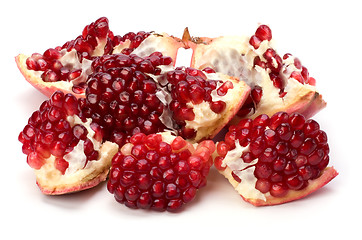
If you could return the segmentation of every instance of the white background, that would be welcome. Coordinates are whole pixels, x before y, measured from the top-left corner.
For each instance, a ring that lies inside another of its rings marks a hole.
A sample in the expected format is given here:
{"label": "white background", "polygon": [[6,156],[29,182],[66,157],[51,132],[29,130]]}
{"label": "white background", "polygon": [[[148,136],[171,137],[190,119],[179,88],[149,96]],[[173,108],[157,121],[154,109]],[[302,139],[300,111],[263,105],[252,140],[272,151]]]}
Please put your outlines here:
{"label": "white background", "polygon": [[[35,237],[39,239],[81,239],[166,239],[205,239],[209,237],[243,239],[312,239],[336,237],[332,239],[359,235],[361,208],[361,173],[362,169],[361,144],[361,65],[362,18],[358,1],[298,1],[297,5],[290,1],[186,1],[99,1],[8,1],[1,14],[1,54],[0,58],[1,80],[0,100],[1,108],[0,127],[1,165],[0,239],[22,239],[19,237]],[[317,82],[317,87],[328,103],[328,107],[314,117],[328,134],[331,151],[330,155],[331,163],[341,173],[324,188],[304,199],[278,206],[257,208],[243,201],[224,178],[212,168],[208,180],[208,186],[200,191],[195,200],[180,213],[174,214],[129,209],[115,202],[112,195],[108,193],[104,183],[91,190],[64,196],[43,196],[36,185],[33,173],[26,163],[26,158],[17,139],[19,133],[25,125],[29,116],[46,98],[25,81],[15,65],[14,57],[20,53],[42,52],[48,48],[57,46],[79,35],[83,27],[102,16],[109,17],[111,30],[116,34],[124,34],[130,31],[147,31],[166,32],[181,38],[184,27],[188,27],[193,36],[208,36],[253,34],[259,23],[270,24],[279,53],[290,52],[299,57]]]}

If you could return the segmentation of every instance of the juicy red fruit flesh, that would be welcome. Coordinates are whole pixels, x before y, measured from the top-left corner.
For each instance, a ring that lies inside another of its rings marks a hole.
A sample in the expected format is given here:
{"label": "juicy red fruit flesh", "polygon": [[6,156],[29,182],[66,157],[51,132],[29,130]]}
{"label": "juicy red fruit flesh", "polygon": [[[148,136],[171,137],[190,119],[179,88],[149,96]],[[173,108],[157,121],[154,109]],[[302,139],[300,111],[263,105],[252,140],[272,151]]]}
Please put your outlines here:
{"label": "juicy red fruit flesh", "polygon": [[[161,71],[159,66],[165,63],[169,63],[169,57],[162,56],[161,53],[156,52],[144,59],[134,55],[115,54],[99,57],[94,60],[92,64],[92,69],[94,73],[89,76],[87,83],[86,97],[82,109],[85,116],[94,119],[92,120],[105,128],[105,139],[115,142],[121,146],[128,141],[133,134],[141,132],[148,134],[154,133],[162,131],[165,127],[159,118],[164,109],[164,104],[156,97],[157,87],[156,82],[147,74],[159,75]],[[152,65],[151,58],[154,62]]]}
{"label": "juicy red fruit flesh", "polygon": [[[255,188],[264,193],[268,192],[275,197],[282,197],[286,195],[289,190],[302,190],[308,186],[308,181],[318,178],[329,163],[329,147],[327,141],[327,136],[324,131],[320,130],[319,124],[313,120],[306,120],[301,114],[295,113],[289,115],[283,112],[279,112],[270,117],[264,114],[259,116],[253,120],[247,119],[241,120],[238,125],[230,127],[229,132],[226,134],[224,148],[233,149],[236,147],[231,144],[238,140],[241,146],[245,147],[249,144],[249,149],[243,152],[241,158],[245,163],[249,163],[255,159],[259,160],[254,164],[255,168],[254,175],[257,179]],[[221,162],[228,152],[227,151],[217,150],[221,159],[214,165],[222,171]]]}
{"label": "juicy red fruit flesh", "polygon": [[135,208],[150,209],[158,211],[178,211],[185,204],[193,200],[198,189],[206,185],[206,177],[209,171],[211,164],[210,158],[205,159],[201,153],[197,156],[192,155],[188,149],[182,149],[187,144],[181,137],[177,137],[171,144],[163,142],[161,135],[157,134],[146,135],[142,133],[137,133],[130,140],[133,145],[130,155],[124,155],[120,151],[114,156],[107,186],[109,192],[112,193],[117,201],[131,208]]}

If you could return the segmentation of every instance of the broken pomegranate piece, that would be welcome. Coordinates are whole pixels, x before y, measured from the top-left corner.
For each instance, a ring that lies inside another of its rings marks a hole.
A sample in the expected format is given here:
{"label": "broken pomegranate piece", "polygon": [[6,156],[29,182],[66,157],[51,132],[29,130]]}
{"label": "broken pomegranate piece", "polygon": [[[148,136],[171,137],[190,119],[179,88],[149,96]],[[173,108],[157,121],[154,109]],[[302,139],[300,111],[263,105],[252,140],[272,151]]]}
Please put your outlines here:
{"label": "broken pomegranate piece", "polygon": [[109,192],[112,193],[117,201],[131,208],[135,208],[150,209],[158,211],[162,211],[166,210],[172,212],[178,211],[187,203],[193,200],[199,189],[205,186],[207,181],[206,177],[212,164],[212,155],[215,150],[215,144],[210,140],[206,140],[202,142],[195,147],[180,136],[174,136],[169,132],[165,132],[154,134],[146,135],[142,133],[138,133],[132,136],[129,143],[125,144],[113,158],[109,179],[107,186]]}
{"label": "broken pomegranate piece", "polygon": [[126,143],[133,134],[141,132],[147,134],[156,133],[167,129],[176,133],[192,142],[197,142],[203,139],[210,139],[220,131],[234,115],[246,99],[250,88],[244,83],[222,74],[204,72],[193,68],[181,67],[173,68],[171,57],[165,57],[159,52],[155,52],[148,56],[143,58],[133,54],[129,55],[119,54],[108,55],[96,58],[91,65],[93,73],[89,77],[87,84],[86,96],[83,100],[83,111],[86,117],[91,118],[105,129],[105,139],[115,142],[121,146]]}
{"label": "broken pomegranate piece", "polygon": [[29,166],[35,169],[36,181],[40,189],[44,194],[55,195],[69,193],[86,189],[96,186],[107,178],[113,155],[118,151],[118,144],[103,141],[103,128],[89,119],[83,118],[80,109],[77,98],[73,95],[69,93],[64,95],[62,91],[56,91],[49,100],[43,102],[38,110],[34,112],[29,119],[27,124],[19,135],[19,141],[23,144],[22,149],[23,153],[27,155],[27,162]]}
{"label": "broken pomegranate piece", "polygon": [[209,67],[215,69],[215,71],[234,76],[247,83],[251,88],[250,94],[244,105],[240,109],[232,121],[235,125],[241,118],[254,118],[261,114],[266,114],[270,116],[277,112],[282,111],[290,113],[297,112],[301,113],[308,118],[312,116],[321,109],[325,107],[326,103],[316,89],[315,84],[315,79],[309,76],[307,68],[302,65],[300,60],[290,54],[286,54],[282,57],[278,54],[273,45],[272,33],[269,27],[265,25],[260,25],[253,36],[232,37],[224,36],[216,38],[192,38],[186,28],[184,36],[185,45],[193,49],[193,54],[191,62],[191,67],[202,69]]}
{"label": "broken pomegranate piece", "polygon": [[329,147],[327,141],[327,136],[316,121],[310,119],[306,120],[303,115],[297,113],[289,114],[285,112],[279,112],[270,117],[264,114],[258,116],[254,119],[243,119],[236,125],[230,126],[224,140],[217,144],[217,155],[214,160],[216,168],[224,175],[243,198],[245,200],[256,206],[281,204],[304,197],[322,187],[339,174],[333,167],[328,167],[329,161]]}
{"label": "broken pomegranate piece", "polygon": [[165,54],[175,60],[178,49],[183,46],[182,41],[166,34],[158,34],[141,31],[136,33],[130,32],[122,36],[113,34],[109,27],[108,18],[102,17],[84,28],[82,34],[73,40],[68,41],[62,46],[47,49],[43,54],[33,53],[30,57],[20,53],[15,59],[19,69],[27,81],[48,97],[57,90],[61,90],[66,93],[71,93],[78,97],[84,97],[86,82],[88,75],[91,74],[91,62],[96,57],[116,53],[123,53],[128,55],[134,52],[141,56],[149,55],[156,50]]}

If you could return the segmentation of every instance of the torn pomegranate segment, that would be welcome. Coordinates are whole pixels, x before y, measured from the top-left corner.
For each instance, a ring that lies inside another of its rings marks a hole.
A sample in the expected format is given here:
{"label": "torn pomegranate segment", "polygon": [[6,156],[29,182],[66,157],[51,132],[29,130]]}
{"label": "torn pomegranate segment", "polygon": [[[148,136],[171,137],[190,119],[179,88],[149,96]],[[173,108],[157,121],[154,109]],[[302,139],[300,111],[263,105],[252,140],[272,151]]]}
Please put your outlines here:
{"label": "torn pomegranate segment", "polygon": [[20,70],[28,82],[48,97],[57,90],[61,90],[67,93],[71,93],[79,97],[84,97],[86,82],[88,75],[91,74],[91,62],[96,57],[116,53],[122,53],[128,55],[132,53],[136,54],[140,56],[145,56],[157,51],[161,52],[170,57],[172,63],[176,58],[177,50],[184,45],[181,40],[165,34],[157,34],[150,32],[140,31],[136,33],[130,32],[122,36],[113,34],[109,27],[109,23],[107,18],[103,17],[84,27],[82,34],[73,40],[67,42],[61,46],[47,49],[43,54],[38,53],[34,53],[30,56],[21,54],[16,57],[16,62]]}
{"label": "torn pomegranate segment", "polygon": [[91,66],[93,73],[89,76],[85,98],[81,100],[83,104],[83,111],[86,117],[91,118],[105,129],[105,139],[115,142],[121,146],[126,143],[133,134],[141,132],[147,134],[156,133],[167,129],[193,142],[211,138],[217,134],[228,122],[243,103],[249,91],[249,87],[244,83],[222,74],[208,73],[193,68],[183,67],[174,68],[171,64],[171,58],[163,56],[161,52],[155,52],[150,55],[142,58],[137,55],[112,54],[94,59]]}
{"label": "torn pomegranate segment", "polygon": [[319,124],[313,120],[306,120],[301,114],[295,113],[289,115],[285,112],[278,112],[269,118],[266,114],[260,115],[253,120],[249,119],[243,119],[236,125],[229,126],[229,131],[225,136],[225,140],[217,144],[217,155],[215,159],[215,166],[230,182],[242,197],[255,206],[280,204],[301,198],[315,191],[329,182],[338,174],[333,167],[329,167],[329,149],[326,133],[320,129]]}
{"label": "torn pomegranate segment", "polygon": [[56,91],[49,100],[43,102],[38,110],[34,112],[29,119],[27,124],[19,135],[19,141],[23,144],[22,149],[23,153],[27,155],[27,163],[35,170],[36,180],[39,187],[44,194],[57,195],[78,191],[90,188],[95,186],[106,179],[111,162],[111,158],[118,151],[118,146],[114,143],[103,141],[103,130],[101,126],[89,119],[84,118],[81,113],[77,98],[74,95]]}
{"label": "torn pomegranate segment", "polygon": [[202,142],[195,147],[191,144],[179,136],[174,136],[169,132],[165,132],[154,134],[146,135],[142,133],[138,133],[132,136],[129,143],[125,144],[113,158],[109,179],[107,186],[109,192],[112,193],[117,201],[131,208],[151,209],[158,211],[166,211],[174,212],[179,210],[187,203],[194,199],[198,190],[206,185],[208,172],[212,164],[212,155],[215,150],[215,144],[210,140],[206,140]]}
{"label": "torn pomegranate segment", "polygon": [[315,79],[310,76],[307,68],[302,65],[300,60],[290,54],[286,54],[282,57],[275,49],[271,30],[267,25],[260,25],[253,36],[233,37],[224,36],[216,38],[192,38],[186,28],[183,38],[185,45],[193,50],[193,54],[191,62],[191,66],[199,69],[210,67],[220,72],[236,77],[245,82],[251,87],[251,91],[245,103],[240,109],[232,121],[235,125],[241,118],[254,118],[261,114],[266,114],[270,116],[279,111],[284,111],[289,113],[298,112],[309,118],[321,109],[325,107],[326,103],[316,89],[315,84]]}

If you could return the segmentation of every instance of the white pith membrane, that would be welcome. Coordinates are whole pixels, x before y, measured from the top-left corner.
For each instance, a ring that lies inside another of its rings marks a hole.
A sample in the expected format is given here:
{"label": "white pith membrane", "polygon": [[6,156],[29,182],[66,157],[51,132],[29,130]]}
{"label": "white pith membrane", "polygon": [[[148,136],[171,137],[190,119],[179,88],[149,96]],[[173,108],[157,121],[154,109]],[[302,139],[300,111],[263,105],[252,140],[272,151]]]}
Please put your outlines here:
{"label": "white pith membrane", "polygon": [[[225,101],[226,107],[222,112],[218,114],[211,110],[209,102],[204,101],[199,104],[193,104],[190,100],[187,104],[188,107],[193,109],[195,116],[194,120],[190,121],[186,120],[185,128],[190,128],[196,130],[196,137],[190,141],[197,142],[202,139],[212,136],[220,127],[220,123],[224,123],[226,124],[236,111],[237,106],[240,106],[241,102],[246,97],[240,97],[248,95],[249,88],[243,81],[238,81],[231,77],[221,73],[209,73],[203,72],[206,76],[208,80],[221,80],[222,83],[218,82],[216,89],[211,92],[212,101]],[[155,93],[158,98],[165,106],[169,106],[172,100],[170,89],[168,89],[166,73],[175,69],[170,65],[166,66],[161,64],[161,74],[156,76],[150,74],[157,84],[158,92]],[[170,130],[177,133],[177,127],[172,117],[172,113],[170,109],[166,107],[160,117],[161,122]],[[229,89],[224,97],[217,94],[217,89],[226,81],[232,82],[233,88]]]}
{"label": "white pith membrane", "polygon": [[[154,52],[161,52],[165,56],[169,56],[174,59],[176,58],[178,48],[180,48],[175,45],[181,46],[183,44],[175,38],[165,33],[159,34],[153,33],[143,40],[138,47],[133,50],[131,54],[135,54],[140,57],[144,58],[148,56]],[[112,54],[121,53],[123,49],[127,48],[131,45],[131,41],[127,39],[126,41],[114,47]]]}
{"label": "white pith membrane", "polygon": [[266,40],[262,41],[258,49],[254,49],[249,43],[249,37],[243,36],[226,36],[214,39],[208,44],[199,43],[194,52],[192,67],[200,69],[210,67],[222,73],[234,76],[247,83],[252,88],[257,85],[262,87],[263,95],[254,112],[249,113],[246,117],[253,118],[263,113],[271,115],[279,111],[288,111],[288,107],[291,107],[290,112],[293,112],[294,108],[299,108],[293,104],[308,104],[302,101],[303,97],[308,96],[312,99],[316,91],[316,87],[308,84],[303,84],[293,78],[290,78],[290,74],[294,71],[301,72],[301,69],[297,69],[294,64],[294,56],[283,60],[283,65],[279,75],[281,76],[285,87],[283,91],[287,93],[282,97],[279,97],[280,89],[275,87],[269,75],[271,71],[269,68],[265,69],[258,66],[254,66],[254,58],[258,56],[262,61],[267,62],[263,55],[266,50],[273,47],[273,40],[269,41]]}
{"label": "white pith membrane", "polygon": [[[255,165],[258,161],[257,158],[249,163],[245,163],[241,157],[242,153],[249,150],[249,143],[245,148],[239,144],[239,140],[236,140],[234,149],[230,150],[224,158],[222,162],[222,167],[226,167],[222,173],[229,181],[238,192],[242,196],[247,199],[260,199],[266,202],[266,197],[270,193],[264,194],[255,188],[255,186],[257,179],[254,174],[255,169]],[[232,175],[232,171],[236,175],[241,179],[240,183],[235,180]]]}
{"label": "white pith membrane", "polygon": [[93,160],[87,161],[84,152],[84,141],[80,140],[73,150],[63,157],[69,164],[69,165],[64,174],[54,167],[55,158],[52,154],[49,158],[45,159],[45,164],[39,169],[35,171],[37,182],[45,192],[62,191],[62,189],[67,189],[72,190],[72,187],[76,187],[88,181],[91,181],[100,174],[104,174],[105,170],[107,173],[111,165],[111,160],[113,156],[118,150],[118,145],[112,142],[107,141],[103,143],[98,142],[94,137],[95,132],[91,129],[90,125],[93,120],[89,119],[84,124],[78,116],[74,115],[75,116],[68,116],[67,119],[71,126],[72,127],[77,124],[83,125],[88,130],[87,138],[91,140],[95,150],[99,152],[99,156],[97,160]]}

